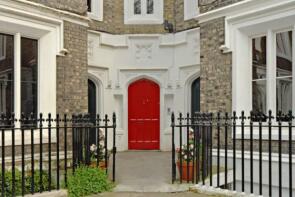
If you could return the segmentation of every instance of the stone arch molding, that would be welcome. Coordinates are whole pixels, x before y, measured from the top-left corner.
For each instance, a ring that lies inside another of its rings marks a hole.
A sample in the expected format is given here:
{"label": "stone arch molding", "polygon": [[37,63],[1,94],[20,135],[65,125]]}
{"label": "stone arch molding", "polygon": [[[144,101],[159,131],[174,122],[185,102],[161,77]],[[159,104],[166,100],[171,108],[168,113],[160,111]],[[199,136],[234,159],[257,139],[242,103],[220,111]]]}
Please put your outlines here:
{"label": "stone arch molding", "polygon": [[160,88],[163,87],[163,83],[162,83],[160,78],[147,74],[140,74],[136,76],[134,76],[130,78],[126,81],[126,87],[128,88],[131,83],[132,85],[132,83],[137,81],[141,79],[147,79],[152,81],[158,84]]}

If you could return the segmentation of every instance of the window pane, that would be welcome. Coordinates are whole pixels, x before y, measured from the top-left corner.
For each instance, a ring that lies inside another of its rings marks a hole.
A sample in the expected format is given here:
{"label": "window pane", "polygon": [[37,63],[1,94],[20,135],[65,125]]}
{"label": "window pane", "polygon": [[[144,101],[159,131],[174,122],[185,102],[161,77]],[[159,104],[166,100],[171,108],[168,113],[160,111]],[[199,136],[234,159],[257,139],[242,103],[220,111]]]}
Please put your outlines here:
{"label": "window pane", "polygon": [[283,114],[288,114],[289,110],[292,110],[292,78],[290,77],[286,77],[288,78],[277,79],[277,111],[282,111]]}
{"label": "window pane", "polygon": [[141,0],[134,0],[134,14],[141,14]]}
{"label": "window pane", "polygon": [[154,0],[147,0],[147,14],[153,14],[154,12]]}
{"label": "window pane", "polygon": [[285,114],[286,114],[291,110],[292,110],[292,78],[292,33],[290,30],[289,32],[285,32],[279,33],[276,36],[276,61],[277,65],[276,70],[277,75],[276,86],[277,91],[276,93],[277,111],[282,111],[284,115]]}
{"label": "window pane", "polygon": [[22,38],[21,41],[21,111],[25,113],[27,115],[31,113],[37,114],[37,70],[38,58],[37,60],[38,54],[38,42],[39,41],[26,38]]}
{"label": "window pane", "polygon": [[291,31],[289,32],[278,33],[276,36],[277,44],[277,61],[276,59],[277,65],[277,77],[284,76],[292,76],[292,33]]}
{"label": "window pane", "polygon": [[87,0],[87,8],[88,12],[91,12],[91,0]]}
{"label": "window pane", "polygon": [[252,109],[254,113],[266,113],[266,60],[266,37],[264,36],[252,39]]}
{"label": "window pane", "polygon": [[0,52],[1,50],[3,55],[4,54],[6,55],[0,59],[0,112],[6,113],[10,113],[14,111],[14,87],[13,89],[14,81],[14,41],[13,36],[9,35],[0,34],[0,39],[2,43],[0,45]]}
{"label": "window pane", "polygon": [[252,72],[253,80],[258,79],[265,79],[266,77],[266,38],[265,36],[263,37],[254,38],[252,41]]}
{"label": "window pane", "polygon": [[252,95],[253,93],[252,102],[253,112],[256,113],[262,113],[266,114],[266,80],[260,80],[258,81],[253,81],[252,84]]}

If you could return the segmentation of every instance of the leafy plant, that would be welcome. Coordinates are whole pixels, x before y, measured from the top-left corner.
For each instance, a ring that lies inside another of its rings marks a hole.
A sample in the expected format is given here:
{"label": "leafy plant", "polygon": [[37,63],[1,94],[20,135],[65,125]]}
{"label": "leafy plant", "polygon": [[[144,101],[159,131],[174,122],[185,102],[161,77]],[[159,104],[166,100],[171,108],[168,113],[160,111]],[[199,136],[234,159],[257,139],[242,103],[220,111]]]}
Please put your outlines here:
{"label": "leafy plant", "polygon": [[[12,170],[8,170],[6,171],[5,172],[5,181],[4,186],[5,184],[4,193],[5,191],[5,196],[9,196],[8,197],[12,196],[12,187],[13,189],[12,182]],[[21,172],[19,170],[15,169],[15,194],[16,196],[21,195]],[[0,185],[2,185],[2,178],[0,181]],[[0,188],[0,192],[2,193],[2,188]],[[2,176],[2,172],[0,172],[1,178]]]}
{"label": "leafy plant", "polygon": [[[5,173],[5,188],[4,193],[5,191],[5,196],[12,196],[12,170],[6,170]],[[21,173],[22,172],[17,169],[15,169],[15,195],[18,196],[22,194],[22,187],[21,189],[22,184],[21,182],[22,180]],[[31,191],[31,181],[33,177],[32,176],[31,172],[26,172],[25,175],[25,188],[24,193],[28,195]],[[39,170],[36,170],[34,174],[34,191],[35,193],[40,192],[40,174]],[[43,191],[48,191],[48,176],[47,172],[43,171],[42,174],[42,185]],[[51,189],[55,189],[55,184],[53,180],[52,179],[52,184]],[[0,187],[0,193],[2,193],[2,188]],[[2,177],[2,172],[0,172],[0,177]],[[2,184],[2,178],[0,181],[0,185]]]}
{"label": "leafy plant", "polygon": [[194,158],[197,159],[194,154],[195,154],[195,151],[197,151],[200,153],[201,153],[202,149],[201,143],[200,145],[199,143],[195,150],[194,139],[194,131],[191,129],[189,132],[189,142],[187,144],[183,144],[180,151],[180,148],[177,148],[176,151],[178,158],[179,161],[181,156],[182,157],[182,161],[186,161],[188,160],[189,162],[193,161]]}
{"label": "leafy plant", "polygon": [[75,197],[86,196],[111,190],[113,186],[111,182],[109,181],[105,171],[99,168],[94,168],[83,166],[81,166],[76,169],[74,174],[73,174],[68,177],[68,184],[67,186],[69,197]]}

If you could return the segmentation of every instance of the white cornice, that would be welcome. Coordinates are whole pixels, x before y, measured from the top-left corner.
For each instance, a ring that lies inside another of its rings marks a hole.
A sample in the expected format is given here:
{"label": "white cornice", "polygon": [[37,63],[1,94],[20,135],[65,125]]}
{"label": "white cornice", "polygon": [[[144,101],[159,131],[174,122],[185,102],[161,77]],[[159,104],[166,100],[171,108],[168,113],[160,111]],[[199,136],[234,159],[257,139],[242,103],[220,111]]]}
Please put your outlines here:
{"label": "white cornice", "polygon": [[266,1],[262,0],[259,2],[264,2],[264,4],[257,4],[256,8],[250,9],[238,10],[231,13],[233,14],[228,13],[225,17],[225,43],[219,48],[225,52],[232,52],[234,32],[238,29],[244,28],[252,25],[258,23],[277,20],[277,19],[295,16],[295,0],[270,0]]}
{"label": "white cornice", "polygon": [[130,39],[138,39],[136,38],[143,39],[143,38],[150,39],[159,39],[160,47],[172,47],[180,45],[185,44],[188,42],[187,35],[193,33],[199,33],[200,28],[196,28],[180,32],[173,34],[133,34],[117,35],[101,32],[91,30],[87,30],[89,34],[99,35],[100,43],[101,45],[118,48],[123,47],[128,47],[128,43]]}
{"label": "white cornice", "polygon": [[85,26],[88,26],[89,18],[85,16],[83,16],[73,13],[49,7],[39,3],[32,2],[25,0],[0,0],[0,8],[3,9],[10,9],[11,12],[20,13],[26,16],[37,19],[42,20],[63,20]]}
{"label": "white cornice", "polygon": [[279,5],[286,4],[290,4],[288,3],[294,4],[295,2],[294,0],[246,0],[236,3],[220,8],[207,12],[206,12],[195,17],[195,19],[199,21],[199,23],[201,23],[216,19],[221,17],[225,17],[240,14],[245,12],[254,11],[260,9],[265,9],[270,7],[274,7],[274,8]]}

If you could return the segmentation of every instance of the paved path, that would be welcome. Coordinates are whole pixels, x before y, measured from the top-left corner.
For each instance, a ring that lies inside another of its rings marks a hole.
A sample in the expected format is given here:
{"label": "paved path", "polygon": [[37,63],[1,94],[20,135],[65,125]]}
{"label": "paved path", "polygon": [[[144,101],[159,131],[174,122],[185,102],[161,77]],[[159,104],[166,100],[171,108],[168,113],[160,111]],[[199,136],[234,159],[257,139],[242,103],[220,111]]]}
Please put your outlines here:
{"label": "paved path", "polygon": [[131,151],[129,152],[120,152],[117,154],[116,165],[116,181],[117,185],[114,190],[116,192],[172,192],[187,191],[189,186],[185,184],[171,184],[171,152],[148,151],[144,152]]}
{"label": "paved path", "polygon": [[187,192],[182,192],[180,193],[105,193],[96,195],[95,197],[208,197],[210,196],[199,194]]}

